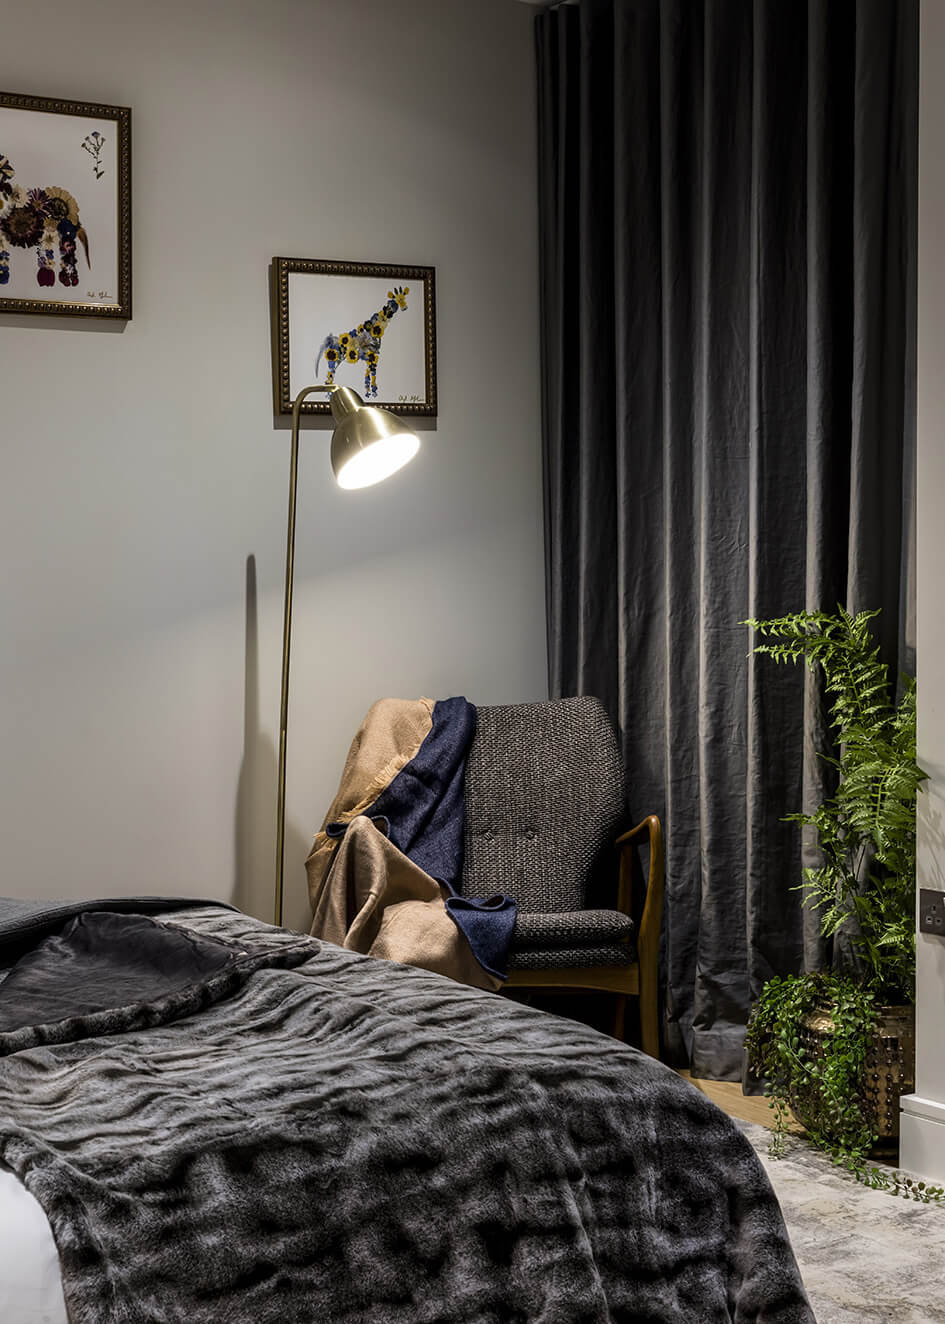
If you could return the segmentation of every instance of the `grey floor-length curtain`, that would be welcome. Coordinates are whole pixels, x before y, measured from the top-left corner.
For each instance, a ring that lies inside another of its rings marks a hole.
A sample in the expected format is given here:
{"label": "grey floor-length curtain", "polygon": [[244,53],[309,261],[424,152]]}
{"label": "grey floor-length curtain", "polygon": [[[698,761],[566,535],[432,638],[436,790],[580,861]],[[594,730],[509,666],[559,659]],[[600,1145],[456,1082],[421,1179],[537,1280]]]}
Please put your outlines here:
{"label": "grey floor-length curtain", "polygon": [[537,17],[542,283],[543,414],[550,685],[553,694],[594,693],[605,701],[621,730],[633,813],[660,812],[666,829],[665,1038],[670,1060],[689,1059],[696,1074],[738,1079],[749,1003],[772,973],[813,967],[828,957],[796,889],[812,848],[781,816],[818,800],[824,772],[814,748],[827,738],[815,680],[753,656],[743,619],[838,604],[883,608],[878,629],[890,665],[904,666],[912,492],[917,35],[916,0],[580,0]]}

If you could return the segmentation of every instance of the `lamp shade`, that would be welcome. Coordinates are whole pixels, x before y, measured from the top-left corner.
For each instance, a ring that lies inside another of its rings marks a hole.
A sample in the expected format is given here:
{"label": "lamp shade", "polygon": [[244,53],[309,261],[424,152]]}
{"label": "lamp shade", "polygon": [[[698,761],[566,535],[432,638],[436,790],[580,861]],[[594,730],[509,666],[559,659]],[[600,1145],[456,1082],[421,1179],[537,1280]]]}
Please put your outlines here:
{"label": "lamp shade", "polygon": [[331,444],[331,463],[337,481],[341,487],[350,489],[364,487],[385,479],[407,463],[418,451],[420,442],[413,430],[397,416],[378,406],[366,405],[357,393],[345,386],[333,390],[330,402],[336,425]]}

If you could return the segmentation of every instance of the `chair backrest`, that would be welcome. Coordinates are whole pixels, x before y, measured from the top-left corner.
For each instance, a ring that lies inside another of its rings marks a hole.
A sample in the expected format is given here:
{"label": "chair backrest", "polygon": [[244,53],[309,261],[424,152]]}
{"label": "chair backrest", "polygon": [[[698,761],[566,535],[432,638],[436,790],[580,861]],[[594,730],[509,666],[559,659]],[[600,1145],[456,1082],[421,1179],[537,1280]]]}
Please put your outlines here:
{"label": "chair backrest", "polygon": [[510,895],[527,914],[580,910],[594,901],[595,885],[612,866],[613,844],[626,816],[621,760],[615,736],[604,706],[596,698],[580,697],[540,703],[479,708],[476,734],[469,755],[465,777],[466,823],[462,891],[466,896]]}

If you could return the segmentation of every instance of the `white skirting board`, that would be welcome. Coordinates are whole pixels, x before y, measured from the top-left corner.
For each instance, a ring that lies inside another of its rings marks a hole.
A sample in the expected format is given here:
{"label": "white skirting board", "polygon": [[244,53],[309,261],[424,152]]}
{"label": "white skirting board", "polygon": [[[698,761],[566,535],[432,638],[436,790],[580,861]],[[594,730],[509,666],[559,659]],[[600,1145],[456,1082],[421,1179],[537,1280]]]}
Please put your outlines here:
{"label": "white skirting board", "polygon": [[914,1094],[901,1097],[899,1165],[904,1171],[940,1185],[945,1185],[945,1103]]}

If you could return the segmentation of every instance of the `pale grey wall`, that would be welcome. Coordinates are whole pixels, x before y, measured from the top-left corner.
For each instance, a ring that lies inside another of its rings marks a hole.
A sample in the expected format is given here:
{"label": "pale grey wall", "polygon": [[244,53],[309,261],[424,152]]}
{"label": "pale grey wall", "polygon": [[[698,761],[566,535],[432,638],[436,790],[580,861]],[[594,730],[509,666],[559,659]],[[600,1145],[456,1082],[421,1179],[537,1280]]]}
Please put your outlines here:
{"label": "pale grey wall", "polygon": [[532,14],[507,0],[362,0],[346,7],[315,0],[166,0],[159,5],[54,0],[3,25],[0,88],[133,106],[135,319],[123,330],[29,317],[0,317],[3,476],[0,485],[0,818],[4,871],[0,891],[14,896],[186,891],[233,899],[267,916],[271,889],[288,433],[272,426],[266,268],[273,254],[431,264],[437,269],[440,416],[417,461],[381,488],[345,494],[331,484],[324,430],[303,438],[288,802],[289,920],[306,921],[301,862],[362,712],[377,695],[462,694],[483,703],[546,695],[540,489]]}
{"label": "pale grey wall", "polygon": [[[940,75],[945,62],[945,5],[924,2],[920,10],[919,254],[918,287],[917,646],[919,761],[931,777],[919,802],[918,828],[919,884],[945,890],[945,613],[943,609],[942,568],[945,563],[945,523],[941,515],[945,495],[945,361],[942,338],[945,313],[945,164],[942,151],[945,120],[945,85]],[[945,1021],[945,941],[920,934],[917,940],[917,1094],[904,1101],[901,1161],[906,1168],[945,1182],[945,1055],[942,1050]]]}

